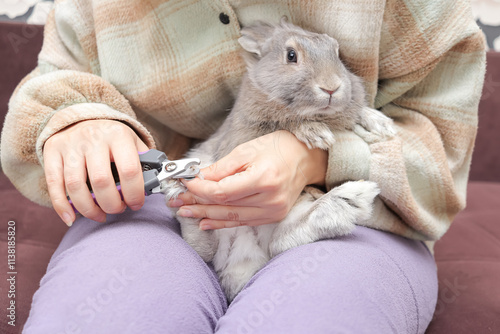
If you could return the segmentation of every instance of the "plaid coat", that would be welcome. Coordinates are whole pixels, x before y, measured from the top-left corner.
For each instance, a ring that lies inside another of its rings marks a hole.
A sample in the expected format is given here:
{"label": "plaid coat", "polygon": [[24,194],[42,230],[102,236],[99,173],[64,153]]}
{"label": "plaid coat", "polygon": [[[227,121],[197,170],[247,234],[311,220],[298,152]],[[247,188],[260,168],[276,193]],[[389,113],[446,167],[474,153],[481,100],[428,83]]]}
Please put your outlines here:
{"label": "plaid coat", "polygon": [[1,161],[4,172],[24,195],[38,203],[50,205],[43,169],[42,150],[45,140],[58,131],[78,121],[92,119],[114,119],[130,125],[150,147],[156,147],[176,158],[188,148],[190,140],[207,138],[220,125],[234,101],[245,68],[237,41],[241,27],[258,20],[278,21],[285,14],[292,22],[309,30],[329,34],[339,41],[341,58],[349,68],[364,79],[370,107],[378,109],[395,121],[397,137],[382,141],[352,132],[336,133],[337,143],[330,149],[326,182],[329,189],[347,180],[369,179],[379,184],[382,193],[376,200],[373,218],[363,224],[415,239],[436,240],[448,229],[455,215],[465,206],[467,178],[477,126],[477,114],[485,68],[485,44],[483,36],[473,19],[468,0],[427,1],[367,0],[352,1],[346,0],[268,0],[215,0],[211,1],[179,0],[59,0],[49,16],[45,31],[45,37],[37,68],[20,83],[11,99],[1,138]]}

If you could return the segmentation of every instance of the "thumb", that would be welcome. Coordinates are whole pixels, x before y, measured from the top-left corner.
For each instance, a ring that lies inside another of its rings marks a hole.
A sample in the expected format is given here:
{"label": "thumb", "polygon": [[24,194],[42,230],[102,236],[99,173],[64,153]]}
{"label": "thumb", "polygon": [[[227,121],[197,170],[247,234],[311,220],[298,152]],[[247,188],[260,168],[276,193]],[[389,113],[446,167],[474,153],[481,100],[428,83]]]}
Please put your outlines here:
{"label": "thumb", "polygon": [[219,181],[227,177],[246,170],[250,163],[245,157],[240,154],[236,153],[233,151],[218,161],[207,167],[202,169],[201,172],[204,178],[208,180],[215,181]]}

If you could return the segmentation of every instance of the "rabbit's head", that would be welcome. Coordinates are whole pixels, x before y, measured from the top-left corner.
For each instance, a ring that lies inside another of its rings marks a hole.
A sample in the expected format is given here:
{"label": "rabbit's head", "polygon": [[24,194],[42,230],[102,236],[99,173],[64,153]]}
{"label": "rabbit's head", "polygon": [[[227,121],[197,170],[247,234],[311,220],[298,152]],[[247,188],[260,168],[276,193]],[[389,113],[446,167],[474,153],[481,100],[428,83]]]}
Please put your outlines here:
{"label": "rabbit's head", "polygon": [[[270,100],[281,102],[299,115],[304,116],[315,114],[330,114],[344,111],[347,105],[351,103],[355,92],[363,89],[360,79],[349,72],[339,58],[339,44],[335,39],[325,34],[320,34],[307,31],[288,22],[284,17],[280,24],[276,25],[260,22],[242,29],[239,42],[245,51],[244,57],[247,64],[248,76],[254,87],[269,97]],[[359,95],[364,93],[356,92]]]}

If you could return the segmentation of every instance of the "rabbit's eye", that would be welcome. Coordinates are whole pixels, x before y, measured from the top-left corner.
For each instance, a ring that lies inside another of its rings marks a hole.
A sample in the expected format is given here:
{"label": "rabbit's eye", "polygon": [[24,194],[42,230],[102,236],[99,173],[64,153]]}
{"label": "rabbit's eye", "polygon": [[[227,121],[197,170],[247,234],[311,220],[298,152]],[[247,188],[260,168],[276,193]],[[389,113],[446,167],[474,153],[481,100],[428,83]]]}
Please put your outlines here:
{"label": "rabbit's eye", "polygon": [[296,63],[297,61],[297,55],[295,50],[291,49],[287,51],[287,60],[290,64],[290,62]]}

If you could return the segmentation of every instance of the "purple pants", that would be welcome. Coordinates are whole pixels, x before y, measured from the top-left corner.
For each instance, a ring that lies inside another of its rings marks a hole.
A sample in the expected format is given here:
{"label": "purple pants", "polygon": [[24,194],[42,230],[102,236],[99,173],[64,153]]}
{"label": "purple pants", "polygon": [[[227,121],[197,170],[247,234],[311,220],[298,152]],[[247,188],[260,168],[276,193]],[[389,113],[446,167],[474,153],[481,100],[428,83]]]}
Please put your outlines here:
{"label": "purple pants", "polygon": [[229,307],[213,270],[181,239],[178,223],[172,218],[164,203],[163,196],[156,195],[147,197],[145,206],[138,212],[127,211],[120,215],[108,216],[108,223],[102,224],[81,218],[70,228],[52,258],[33,300],[30,316],[24,328],[24,333],[60,334],[65,333],[120,333],[176,334],[195,333],[424,333],[432,317],[437,297],[437,279],[434,259],[422,243],[360,226],[348,237],[322,241],[292,249],[273,259],[255,275]]}

